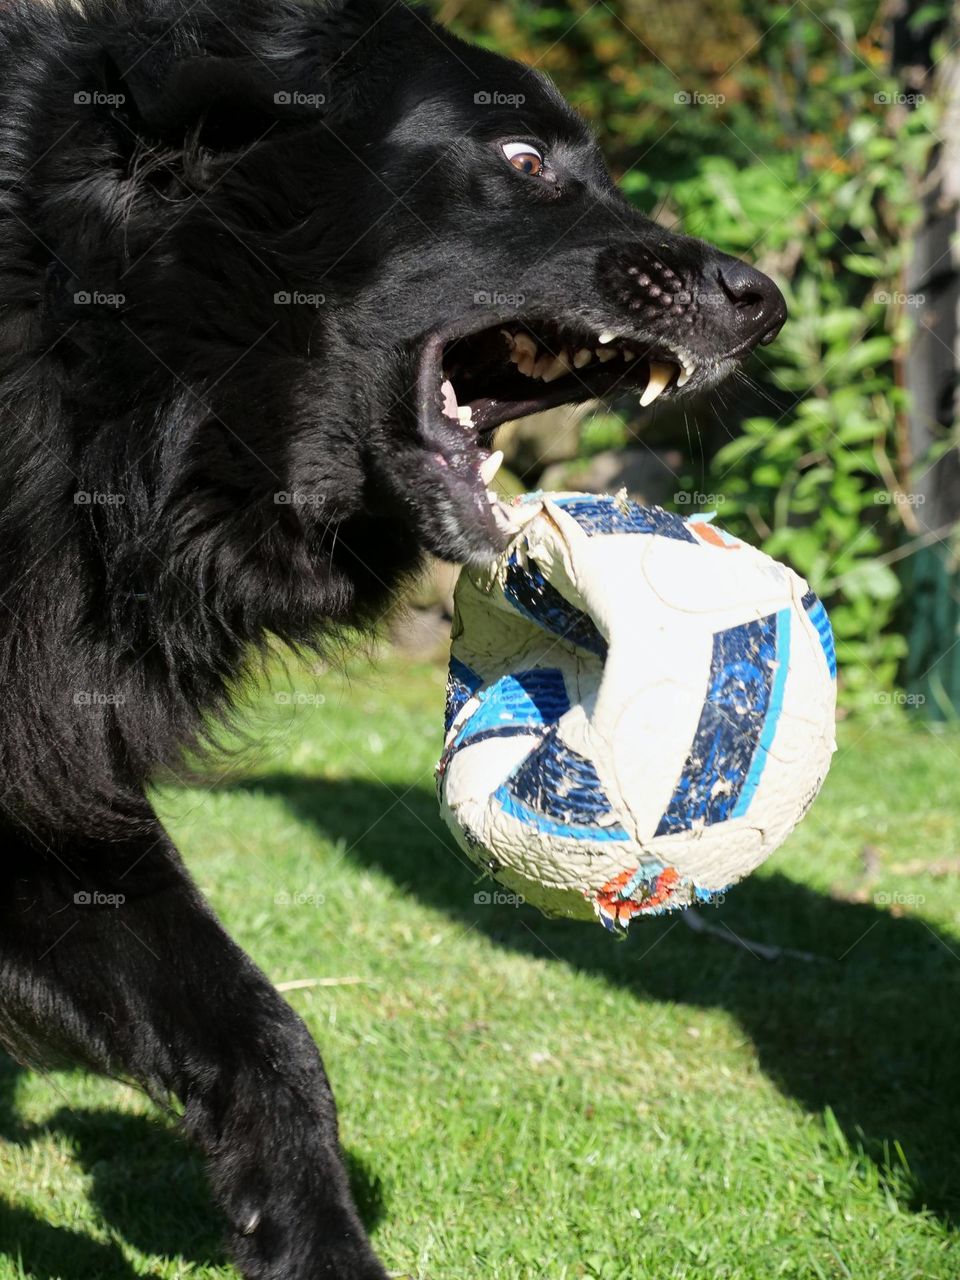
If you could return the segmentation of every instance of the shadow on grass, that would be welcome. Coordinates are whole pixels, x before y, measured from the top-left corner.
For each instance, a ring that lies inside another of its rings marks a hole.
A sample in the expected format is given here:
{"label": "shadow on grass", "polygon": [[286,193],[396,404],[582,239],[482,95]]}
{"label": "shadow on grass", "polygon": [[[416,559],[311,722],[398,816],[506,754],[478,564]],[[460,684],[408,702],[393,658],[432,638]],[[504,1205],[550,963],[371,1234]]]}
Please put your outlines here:
{"label": "shadow on grass", "polygon": [[[532,909],[475,905],[478,878],[442,827],[432,792],[422,788],[406,792],[401,803],[390,789],[363,780],[317,781],[285,775],[248,779],[238,787],[283,798],[294,814],[334,840],[345,840],[351,861],[385,874],[424,903],[485,934],[497,945],[590,972],[643,998],[722,1008],[736,1017],[754,1044],[761,1067],[782,1091],[816,1114],[830,1107],[854,1151],[861,1146],[892,1190],[913,1210],[925,1208],[956,1224],[960,1214],[960,1076],[960,946],[917,918],[896,918],[876,907],[836,901],[779,875],[748,878],[707,918],[744,938],[813,953],[824,960],[813,964],[785,958],[772,962],[691,932],[676,915],[636,922],[623,945],[597,926],[547,920]],[[390,816],[371,828],[378,813]]]}
{"label": "shadow on grass", "polygon": [[[622,945],[598,927],[545,919],[531,909],[476,905],[478,880],[441,826],[432,792],[420,787],[398,796],[383,786],[362,780],[324,781],[269,775],[233,787],[278,797],[299,817],[333,840],[345,840],[352,862],[384,874],[428,906],[483,934],[499,946],[592,973],[645,999],[723,1008],[736,1017],[752,1040],[762,1068],[781,1090],[816,1115],[832,1109],[852,1149],[861,1145],[893,1192],[913,1209],[926,1208],[954,1224],[960,1216],[960,1091],[956,1084],[960,1049],[960,946],[917,918],[895,918],[875,907],[834,901],[780,875],[748,878],[709,919],[744,938],[815,953],[823,962],[767,961],[691,933],[676,915],[639,922]],[[17,1069],[0,1057],[0,1136],[26,1147],[50,1132],[65,1136],[91,1181],[91,1203],[101,1224],[145,1253],[214,1265],[222,1261],[221,1223],[208,1197],[200,1161],[164,1122],[116,1112],[61,1110],[39,1126],[21,1123],[15,1103]],[[54,1226],[0,1200],[0,1251],[22,1260],[29,1280],[131,1280],[135,1274],[115,1243],[100,1243],[69,1228]],[[354,1193],[368,1229],[382,1217],[381,1189],[374,1173],[347,1155]],[[896,1153],[898,1144],[910,1166],[908,1179]]]}
{"label": "shadow on grass", "polygon": [[[15,1097],[20,1069],[0,1055],[0,1137],[26,1148],[52,1134],[65,1139],[77,1164],[90,1178],[89,1199],[98,1223],[145,1254],[179,1258],[198,1265],[225,1265],[228,1259],[222,1246],[223,1222],[210,1199],[201,1158],[162,1119],[105,1110],[79,1110],[63,1107],[39,1125],[21,1123]],[[23,1259],[24,1275],[33,1280],[131,1280],[136,1275],[116,1243],[100,1243],[81,1233],[42,1221],[28,1211],[0,1201],[0,1254]],[[365,1225],[371,1231],[383,1215],[381,1182],[363,1162],[347,1152],[345,1158],[355,1200]]]}

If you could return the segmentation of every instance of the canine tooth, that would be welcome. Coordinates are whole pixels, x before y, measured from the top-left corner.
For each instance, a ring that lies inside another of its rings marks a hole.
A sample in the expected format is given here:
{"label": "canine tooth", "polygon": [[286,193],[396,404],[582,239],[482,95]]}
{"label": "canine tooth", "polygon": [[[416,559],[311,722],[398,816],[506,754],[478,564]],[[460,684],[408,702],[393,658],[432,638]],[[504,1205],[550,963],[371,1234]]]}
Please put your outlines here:
{"label": "canine tooth", "polygon": [[622,353],[623,357],[626,362],[630,362],[636,358],[636,354],[631,348],[623,348]]}
{"label": "canine tooth", "polygon": [[694,371],[693,367],[687,367],[685,366],[679,376],[676,384],[679,389],[685,386],[692,376]]}
{"label": "canine tooth", "polygon": [[536,343],[532,336],[524,331],[520,331],[514,336],[513,343],[514,349],[521,353],[526,353],[532,356],[536,357],[538,348]]}
{"label": "canine tooth", "polygon": [[528,376],[534,376],[534,372],[537,361],[534,353],[523,351],[517,357],[516,362],[518,370],[522,373]]}
{"label": "canine tooth", "polygon": [[618,353],[615,349],[607,348],[598,348],[596,351],[596,356],[601,362],[605,363],[616,357]]}
{"label": "canine tooth", "polygon": [[573,365],[576,370],[584,367],[593,361],[594,357],[592,350],[585,348],[581,348],[575,352],[573,359]]}
{"label": "canine tooth", "polygon": [[553,381],[571,371],[571,366],[565,353],[564,353],[552,359],[549,365],[541,375],[544,381],[548,383]]}
{"label": "canine tooth", "polygon": [[457,417],[461,425],[466,426],[472,426],[472,406],[468,404],[464,406],[458,406],[457,411]]}
{"label": "canine tooth", "polygon": [[666,388],[676,370],[676,366],[658,361],[651,361],[648,382],[640,398],[640,405],[644,407],[652,403]]}
{"label": "canine tooth", "polygon": [[502,451],[496,450],[480,463],[479,473],[482,480],[485,485],[491,485],[499,468],[503,461],[504,456]]}
{"label": "canine tooth", "polygon": [[515,346],[515,336],[510,330],[502,329],[499,331],[506,341],[512,351]]}
{"label": "canine tooth", "polygon": [[443,415],[454,419],[458,418],[458,404],[455,391],[452,382],[448,380],[444,380],[441,385],[441,392],[443,400]]}
{"label": "canine tooth", "polygon": [[611,330],[603,330],[598,336],[598,340],[601,345],[610,344],[617,336],[615,332]]}

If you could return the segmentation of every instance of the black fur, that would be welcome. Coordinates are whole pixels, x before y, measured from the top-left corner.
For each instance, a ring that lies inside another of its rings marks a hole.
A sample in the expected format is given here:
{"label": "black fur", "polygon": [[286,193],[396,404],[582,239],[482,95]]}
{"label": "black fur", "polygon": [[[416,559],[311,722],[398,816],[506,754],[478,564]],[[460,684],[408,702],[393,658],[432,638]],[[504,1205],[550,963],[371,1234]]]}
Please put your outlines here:
{"label": "black fur", "polygon": [[[247,657],[270,636],[313,645],[343,623],[367,624],[427,551],[460,562],[490,557],[501,541],[475,471],[502,416],[643,381],[644,362],[682,349],[697,362],[688,390],[710,387],[783,322],[782,299],[761,274],[638,216],[618,194],[586,129],[543,76],[458,41],[418,12],[383,0],[229,0],[215,7],[178,0],[48,5],[0,0],[0,688],[0,838],[5,846],[0,928],[0,1039],[24,1062],[79,1061],[183,1102],[185,1131],[204,1149],[239,1267],[247,1278],[383,1280],[350,1199],[337,1145],[334,1105],[317,1052],[300,1022],[221,929],[191,883],[144,795],[151,776],[202,737],[205,719],[223,708]],[[641,354],[632,371],[602,369],[521,394],[496,329],[517,323],[549,345],[614,328]],[[465,432],[441,414],[442,367],[477,407],[477,431]],[[541,174],[521,172],[504,158],[503,141],[534,143],[546,160]],[[96,903],[123,893],[122,914]]]}

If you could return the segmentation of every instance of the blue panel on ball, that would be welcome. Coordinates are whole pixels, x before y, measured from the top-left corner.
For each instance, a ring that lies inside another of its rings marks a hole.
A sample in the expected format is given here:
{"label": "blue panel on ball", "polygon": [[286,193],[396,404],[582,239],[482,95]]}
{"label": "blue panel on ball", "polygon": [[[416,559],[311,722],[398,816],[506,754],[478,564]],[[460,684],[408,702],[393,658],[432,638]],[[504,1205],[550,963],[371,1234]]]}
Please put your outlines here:
{"label": "blue panel on ball", "polygon": [[695,543],[696,539],[687,527],[682,517],[658,507],[645,507],[631,501],[620,502],[610,497],[585,498],[578,495],[553,499],[589,536],[618,533],[656,534],[677,540]]}
{"label": "blue panel on ball", "polygon": [[522,565],[515,551],[508,560],[503,595],[517,611],[531,619],[544,629],[605,659],[608,644],[589,616],[566,600],[546,579],[540,567],[531,559],[527,566]]}
{"label": "blue panel on ball", "polygon": [[510,735],[520,732],[541,732],[571,708],[563,674],[555,668],[536,668],[503,676],[481,692],[479,705],[460,730],[454,742],[454,747],[492,737]]}
{"label": "blue panel on ball", "polygon": [[784,694],[789,667],[792,618],[790,609],[784,609],[777,614],[776,645],[776,667],[769,701],[757,749],[752,760],[748,774],[733,813],[733,817],[740,817],[746,813],[758,787],[776,732],[782,710]]}
{"label": "blue panel on ball", "polygon": [[456,657],[451,656],[449,666],[446,692],[444,726],[447,733],[462,708],[473,695],[482,682],[481,677]]}
{"label": "blue panel on ball", "polygon": [[745,788],[771,710],[775,713],[770,730],[771,741],[779,712],[773,693],[778,676],[785,681],[786,661],[778,668],[778,631],[787,633],[783,645],[789,645],[790,610],[783,611],[715,633],[707,692],[694,740],[671,800],[654,834],[658,836],[675,834],[699,826],[713,825],[731,817]]}
{"label": "blue panel on ball", "polygon": [[801,602],[810,619],[817,631],[831,677],[836,678],[836,655],[834,639],[832,629],[826,610],[814,592],[810,591],[804,595]]}
{"label": "blue panel on ball", "polygon": [[594,765],[564,742],[554,726],[548,730],[539,744],[518,766],[496,794],[502,806],[514,816],[546,832],[579,838],[626,840],[630,837],[620,824],[610,821],[614,815]]}

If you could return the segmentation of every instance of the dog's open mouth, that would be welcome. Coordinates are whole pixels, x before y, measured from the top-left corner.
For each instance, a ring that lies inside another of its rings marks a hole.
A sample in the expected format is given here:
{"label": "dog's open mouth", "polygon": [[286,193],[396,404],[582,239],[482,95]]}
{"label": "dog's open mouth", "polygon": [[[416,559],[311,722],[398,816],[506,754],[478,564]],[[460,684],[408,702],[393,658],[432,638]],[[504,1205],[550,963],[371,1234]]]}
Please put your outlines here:
{"label": "dog's open mouth", "polygon": [[492,482],[501,458],[489,452],[494,432],[501,424],[562,404],[573,404],[630,391],[637,392],[641,407],[683,389],[696,375],[696,362],[688,352],[659,344],[643,343],[610,330],[592,333],[552,322],[521,320],[498,324],[459,336],[437,335],[428,341],[421,356],[419,392],[421,427],[439,466],[453,470],[459,478],[482,481],[483,490]]}

